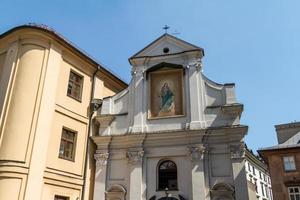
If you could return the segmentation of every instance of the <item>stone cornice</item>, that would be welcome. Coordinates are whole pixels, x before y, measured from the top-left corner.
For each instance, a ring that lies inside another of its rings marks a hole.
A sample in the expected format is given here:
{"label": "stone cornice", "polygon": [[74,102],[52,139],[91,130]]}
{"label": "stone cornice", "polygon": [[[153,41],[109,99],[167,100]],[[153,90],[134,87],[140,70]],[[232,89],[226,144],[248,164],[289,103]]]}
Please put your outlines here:
{"label": "stone cornice", "polygon": [[246,126],[239,126],[237,127],[233,127],[213,128],[197,130],[176,131],[164,132],[149,133],[133,134],[120,135],[102,136],[92,136],[93,141],[97,144],[98,149],[106,149],[131,148],[152,147],[164,145],[164,146],[185,145],[193,146],[194,144],[198,144],[214,142],[222,143],[227,142],[240,142],[248,130]]}

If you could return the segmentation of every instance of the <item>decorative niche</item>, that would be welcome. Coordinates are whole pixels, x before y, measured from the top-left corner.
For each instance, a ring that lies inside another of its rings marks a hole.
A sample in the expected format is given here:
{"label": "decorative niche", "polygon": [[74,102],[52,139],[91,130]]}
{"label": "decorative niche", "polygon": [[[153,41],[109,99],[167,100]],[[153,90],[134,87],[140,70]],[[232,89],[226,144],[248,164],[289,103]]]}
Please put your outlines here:
{"label": "decorative niche", "polygon": [[184,70],[181,65],[177,65],[166,63],[162,63],[158,65],[151,68],[147,73],[149,93],[148,98],[148,119],[168,118],[173,117],[180,117],[185,115],[184,96]]}

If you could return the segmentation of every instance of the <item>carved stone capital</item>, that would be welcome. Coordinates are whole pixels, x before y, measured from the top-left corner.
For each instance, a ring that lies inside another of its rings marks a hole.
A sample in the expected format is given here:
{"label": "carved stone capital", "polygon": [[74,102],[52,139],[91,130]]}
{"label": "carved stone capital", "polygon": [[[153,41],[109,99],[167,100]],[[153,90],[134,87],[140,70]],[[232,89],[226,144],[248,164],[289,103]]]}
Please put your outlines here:
{"label": "carved stone capital", "polygon": [[103,167],[107,165],[107,161],[109,156],[109,153],[96,153],[95,155],[94,153],[94,158],[96,161],[96,166],[99,167]]}
{"label": "carved stone capital", "polygon": [[203,66],[202,61],[203,60],[199,59],[194,62],[188,65],[187,68],[194,68],[198,71],[202,69]]}
{"label": "carved stone capital", "polygon": [[204,155],[206,151],[205,152],[205,147],[202,145],[198,145],[200,146],[194,146],[188,147],[188,153],[190,157],[193,162],[198,160],[202,160],[204,157]]}
{"label": "carved stone capital", "polygon": [[245,156],[245,147],[244,143],[242,143],[238,144],[230,145],[230,151],[232,160],[233,159],[240,158],[244,158]]}
{"label": "carved stone capital", "polygon": [[144,153],[144,151],[140,150],[141,151],[136,150],[138,151],[128,151],[126,154],[129,163],[134,165],[135,164],[141,164],[143,159]]}
{"label": "carved stone capital", "polygon": [[137,75],[143,76],[145,72],[146,71],[142,68],[133,68],[131,71],[131,75],[134,76],[139,76]]}

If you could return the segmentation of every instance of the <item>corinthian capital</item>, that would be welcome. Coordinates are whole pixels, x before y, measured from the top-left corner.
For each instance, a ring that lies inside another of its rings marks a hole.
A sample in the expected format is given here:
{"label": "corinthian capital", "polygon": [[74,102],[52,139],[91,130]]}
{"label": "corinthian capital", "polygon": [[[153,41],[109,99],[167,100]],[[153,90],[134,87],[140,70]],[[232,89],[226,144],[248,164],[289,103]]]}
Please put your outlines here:
{"label": "corinthian capital", "polygon": [[244,158],[245,156],[245,147],[244,143],[242,143],[238,144],[230,145],[231,158]]}
{"label": "corinthian capital", "polygon": [[197,60],[192,63],[188,65],[188,68],[195,68],[197,71],[202,69],[203,63],[202,65],[202,61],[203,60],[199,59]]}
{"label": "corinthian capital", "polygon": [[188,153],[192,161],[202,160],[204,158],[205,148],[203,145],[196,145],[198,146],[194,146],[188,147]]}
{"label": "corinthian capital", "polygon": [[96,153],[95,155],[94,153],[94,158],[96,161],[96,166],[101,167],[105,166],[107,165],[107,161],[109,156],[109,153]]}
{"label": "corinthian capital", "polygon": [[145,152],[141,150],[139,151],[128,151],[126,155],[128,159],[128,162],[131,164],[141,164],[143,159],[144,153]]}

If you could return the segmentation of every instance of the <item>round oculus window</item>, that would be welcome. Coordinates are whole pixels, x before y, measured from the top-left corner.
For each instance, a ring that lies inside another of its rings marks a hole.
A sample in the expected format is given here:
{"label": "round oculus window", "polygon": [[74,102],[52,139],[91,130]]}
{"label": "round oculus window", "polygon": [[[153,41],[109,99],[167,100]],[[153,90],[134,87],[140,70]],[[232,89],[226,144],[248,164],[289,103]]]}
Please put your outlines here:
{"label": "round oculus window", "polygon": [[168,53],[170,51],[168,47],[165,47],[163,50],[164,53]]}

